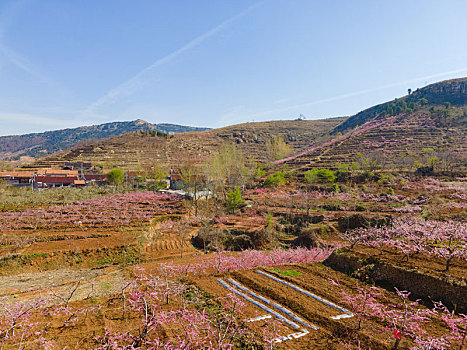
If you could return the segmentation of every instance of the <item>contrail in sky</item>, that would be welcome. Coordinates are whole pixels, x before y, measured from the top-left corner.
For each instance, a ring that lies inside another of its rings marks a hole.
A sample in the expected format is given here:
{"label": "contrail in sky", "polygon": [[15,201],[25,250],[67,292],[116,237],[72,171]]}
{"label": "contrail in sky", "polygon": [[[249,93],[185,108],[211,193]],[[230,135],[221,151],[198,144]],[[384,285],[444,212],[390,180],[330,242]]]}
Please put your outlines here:
{"label": "contrail in sky", "polygon": [[171,61],[185,52],[199,45],[205,40],[221,31],[227,27],[232,23],[250,12],[257,7],[261,5],[264,1],[261,1],[254,4],[243,11],[226,20],[212,29],[193,39],[188,43],[169,54],[159,59],[144,69],[128,80],[122,83],[91,104],[83,113],[84,114],[94,111],[100,107],[107,104],[112,104],[122,97],[131,95],[136,91],[143,86],[143,82],[145,75],[157,68]]}
{"label": "contrail in sky", "polygon": [[33,65],[28,58],[14,50],[5,44],[4,44],[3,40],[9,28],[17,17],[19,16],[22,10],[33,2],[29,0],[12,2],[3,7],[0,12],[0,55],[4,57],[12,64],[18,68],[26,72],[35,78],[50,86],[61,88],[58,83],[49,78],[43,74],[37,69]]}
{"label": "contrail in sky", "polygon": [[34,68],[27,58],[8,47],[4,45],[4,44],[0,42],[0,55],[3,55],[11,63],[18,68],[26,72],[37,79],[49,85],[53,85],[53,86],[57,85],[55,82],[44,75]]}
{"label": "contrail in sky", "polygon": [[277,109],[274,109],[256,113],[244,117],[248,119],[256,117],[263,116],[268,114],[280,112],[284,112],[298,108],[321,104],[340,100],[373,92],[399,86],[403,86],[411,83],[415,83],[421,81],[437,78],[448,75],[455,74],[467,71],[467,67],[459,69],[450,71],[417,78],[405,81],[388,84],[377,87],[367,89],[340,95],[324,99],[312,101],[307,102]]}

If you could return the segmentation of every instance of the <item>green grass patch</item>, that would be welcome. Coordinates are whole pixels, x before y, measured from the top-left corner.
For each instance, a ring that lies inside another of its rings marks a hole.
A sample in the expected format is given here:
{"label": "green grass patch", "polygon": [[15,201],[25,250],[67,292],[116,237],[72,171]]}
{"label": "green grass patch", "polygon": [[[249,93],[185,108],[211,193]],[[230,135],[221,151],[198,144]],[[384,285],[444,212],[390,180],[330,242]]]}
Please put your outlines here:
{"label": "green grass patch", "polygon": [[281,270],[273,268],[268,269],[273,272],[277,273],[284,276],[297,276],[302,275],[302,273],[296,270],[290,269],[292,270]]}

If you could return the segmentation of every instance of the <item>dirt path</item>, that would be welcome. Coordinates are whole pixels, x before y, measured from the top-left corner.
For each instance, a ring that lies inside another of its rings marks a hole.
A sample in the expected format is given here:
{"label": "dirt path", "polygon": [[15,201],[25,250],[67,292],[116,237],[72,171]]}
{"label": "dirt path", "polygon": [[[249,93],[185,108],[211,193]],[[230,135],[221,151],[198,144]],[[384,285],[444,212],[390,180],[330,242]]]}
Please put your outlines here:
{"label": "dirt path", "polygon": [[65,297],[69,296],[74,287],[79,284],[73,296],[72,300],[79,300],[87,298],[94,298],[108,295],[120,292],[122,287],[126,285],[130,279],[126,277],[124,271],[116,267],[104,267],[93,269],[81,269],[77,270],[65,269],[41,272],[27,273],[0,277],[0,297],[7,297],[24,300],[27,300],[45,296],[51,296],[51,303],[59,301],[59,298],[54,297],[53,293]]}

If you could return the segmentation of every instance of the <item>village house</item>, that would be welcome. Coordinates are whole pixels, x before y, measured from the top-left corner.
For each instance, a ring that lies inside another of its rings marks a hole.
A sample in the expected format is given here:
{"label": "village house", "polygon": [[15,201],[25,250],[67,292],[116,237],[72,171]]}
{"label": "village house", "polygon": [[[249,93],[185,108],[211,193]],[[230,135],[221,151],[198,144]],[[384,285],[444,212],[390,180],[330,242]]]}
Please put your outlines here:
{"label": "village house", "polygon": [[37,189],[41,189],[67,186],[82,187],[93,183],[99,185],[104,185],[106,182],[106,174],[80,174],[78,170],[56,169],[42,169],[40,168],[26,171],[22,170],[17,170],[0,172],[0,180],[9,184],[15,187],[26,187],[30,186]]}

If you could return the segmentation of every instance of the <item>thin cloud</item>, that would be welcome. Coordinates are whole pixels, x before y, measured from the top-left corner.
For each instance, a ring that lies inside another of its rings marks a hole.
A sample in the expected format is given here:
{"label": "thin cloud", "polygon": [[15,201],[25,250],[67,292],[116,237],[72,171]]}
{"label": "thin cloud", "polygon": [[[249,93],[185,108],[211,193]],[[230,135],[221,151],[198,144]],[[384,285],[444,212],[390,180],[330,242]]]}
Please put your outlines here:
{"label": "thin cloud", "polygon": [[215,27],[201,35],[193,39],[188,43],[169,54],[159,59],[144,69],[128,80],[122,83],[91,104],[82,114],[87,114],[92,113],[102,106],[114,103],[123,97],[131,95],[144,86],[145,77],[152,71],[161,66],[170,62],[177,57],[199,45],[207,39],[223,30],[235,21],[244,16],[263,3],[265,1],[261,1],[254,4],[238,14],[231,17]]}
{"label": "thin cloud", "polygon": [[58,84],[37,70],[26,57],[18,53],[0,42],[0,54],[4,56],[9,62],[18,68],[26,72],[30,75],[39,80],[49,85],[55,86]]}
{"label": "thin cloud", "polygon": [[274,113],[290,111],[299,108],[311,106],[346,99],[351,97],[363,95],[374,92],[394,87],[402,86],[413,83],[430,80],[435,78],[439,78],[444,76],[461,73],[467,71],[467,68],[463,68],[459,69],[446,72],[434,74],[405,81],[383,85],[378,87],[362,90],[350,93],[338,95],[333,97],[328,98],[319,100],[311,101],[282,108],[274,109],[269,110],[248,115],[243,118],[248,119],[259,117]]}

